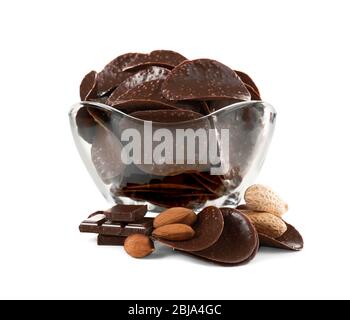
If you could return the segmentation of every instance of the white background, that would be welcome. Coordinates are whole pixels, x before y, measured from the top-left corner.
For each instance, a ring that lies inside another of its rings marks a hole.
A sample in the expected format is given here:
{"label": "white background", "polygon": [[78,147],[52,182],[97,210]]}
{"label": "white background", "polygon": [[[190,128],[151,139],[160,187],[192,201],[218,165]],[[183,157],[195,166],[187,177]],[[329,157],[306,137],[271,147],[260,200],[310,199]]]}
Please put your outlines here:
{"label": "white background", "polygon": [[[188,1],[18,1],[0,1],[0,77],[1,99],[0,132],[0,208],[1,220],[0,243],[0,298],[69,298],[160,299],[329,298],[350,298],[349,255],[350,213],[349,194],[349,148],[350,108],[348,96],[350,88],[349,1]],[[70,106],[79,100],[78,89],[82,76],[92,69],[100,69],[117,55],[130,51],[148,51],[165,48],[179,51],[190,58],[213,58],[252,75],[260,88],[264,99],[278,109],[278,123],[272,146],[258,181],[273,186],[288,202],[291,210],[285,218],[298,227],[304,236],[306,245],[304,252],[294,253],[264,249],[251,264],[235,268],[216,267],[163,249],[149,258],[141,260],[132,259],[123,252],[123,248],[97,247],[94,236],[79,234],[78,225],[90,212],[108,207],[84,168],[73,143],[67,116]]]}

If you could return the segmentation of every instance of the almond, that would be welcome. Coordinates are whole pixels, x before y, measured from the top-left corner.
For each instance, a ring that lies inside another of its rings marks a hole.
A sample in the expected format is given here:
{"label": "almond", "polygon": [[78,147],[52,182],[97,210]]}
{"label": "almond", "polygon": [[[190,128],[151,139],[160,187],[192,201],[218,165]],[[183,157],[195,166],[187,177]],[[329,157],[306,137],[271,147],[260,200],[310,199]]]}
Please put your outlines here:
{"label": "almond", "polygon": [[287,226],[284,221],[280,218],[270,213],[266,212],[257,212],[249,211],[248,213],[246,209],[241,212],[245,213],[248,218],[256,228],[257,232],[265,235],[274,239],[278,238],[284,234],[287,230]]}
{"label": "almond", "polygon": [[288,205],[270,188],[266,186],[256,184],[250,187],[246,190],[244,198],[245,198],[246,204],[249,209],[256,211],[268,212],[277,216],[282,216],[288,209]]}
{"label": "almond", "polygon": [[181,224],[185,224],[191,226],[194,224],[197,218],[196,214],[190,209],[179,207],[176,207],[166,210],[157,216],[154,220],[154,228],[158,228],[165,225],[180,223]]}
{"label": "almond", "polygon": [[154,245],[152,240],[148,237],[142,234],[135,234],[127,237],[124,243],[124,248],[127,253],[131,256],[135,258],[142,258],[147,256],[151,254],[154,250]]}
{"label": "almond", "polygon": [[168,224],[170,225],[165,225],[155,229],[153,232],[153,236],[166,240],[179,241],[189,240],[193,238],[195,234],[195,231],[189,226],[185,224]]}

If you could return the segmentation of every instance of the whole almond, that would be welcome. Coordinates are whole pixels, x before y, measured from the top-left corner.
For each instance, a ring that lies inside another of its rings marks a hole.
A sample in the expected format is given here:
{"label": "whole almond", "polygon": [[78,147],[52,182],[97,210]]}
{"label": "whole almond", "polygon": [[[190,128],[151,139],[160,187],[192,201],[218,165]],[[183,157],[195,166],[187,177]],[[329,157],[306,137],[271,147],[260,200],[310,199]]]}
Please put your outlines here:
{"label": "whole almond", "polygon": [[284,221],[280,218],[270,213],[264,212],[256,212],[250,211],[249,213],[246,211],[241,211],[245,214],[255,227],[258,233],[260,233],[275,239],[283,235],[287,230],[287,226]]}
{"label": "whole almond", "polygon": [[165,225],[180,223],[181,224],[185,224],[191,226],[196,222],[197,217],[195,213],[190,209],[185,208],[181,207],[176,207],[166,210],[161,213],[155,218],[153,224],[155,229]]}
{"label": "whole almond", "polygon": [[153,232],[153,236],[166,240],[177,241],[182,241],[189,240],[193,238],[195,234],[195,231],[189,226],[185,224],[168,224],[170,225],[165,225],[155,229]]}
{"label": "whole almond", "polygon": [[144,235],[140,234],[135,234],[127,237],[124,243],[124,248],[127,253],[131,256],[135,258],[142,258],[147,256],[151,254],[154,250],[154,245],[152,240],[148,237]]}
{"label": "whole almond", "polygon": [[256,184],[250,187],[246,190],[244,198],[246,202],[246,206],[250,209],[256,211],[268,212],[277,216],[282,216],[288,209],[288,205],[270,188],[266,186]]}

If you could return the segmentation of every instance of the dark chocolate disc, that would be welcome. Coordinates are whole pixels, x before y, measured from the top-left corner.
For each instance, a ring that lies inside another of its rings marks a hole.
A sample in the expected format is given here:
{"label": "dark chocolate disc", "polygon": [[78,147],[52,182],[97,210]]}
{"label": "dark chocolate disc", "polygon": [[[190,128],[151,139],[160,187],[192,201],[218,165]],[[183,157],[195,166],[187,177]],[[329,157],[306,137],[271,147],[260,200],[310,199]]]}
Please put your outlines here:
{"label": "dark chocolate disc", "polygon": [[87,101],[93,99],[97,97],[97,72],[95,71],[90,71],[84,78],[81,83],[80,88],[80,95],[81,101]]}
{"label": "dark chocolate disc", "polygon": [[136,186],[130,187],[127,189],[131,190],[135,190],[139,189],[143,190],[158,189],[171,189],[182,190],[180,189],[189,190],[195,190],[200,191],[204,190],[200,187],[192,186],[188,185],[174,184],[167,183],[164,183],[160,184],[147,184]]}
{"label": "dark chocolate disc", "polygon": [[263,234],[259,234],[260,242],[261,246],[272,247],[283,249],[287,250],[298,251],[302,250],[304,245],[303,239],[300,233],[291,225],[285,222],[287,226],[287,231],[280,237],[276,239],[271,238]]}
{"label": "dark chocolate disc", "polygon": [[87,109],[89,113],[92,117],[94,119],[95,123],[99,125],[107,130],[110,130],[111,126],[111,119],[112,117],[110,112],[108,111],[97,108],[91,107],[87,107]]}
{"label": "dark chocolate disc", "polygon": [[235,70],[236,74],[238,75],[245,85],[247,85],[251,87],[255,92],[258,96],[260,96],[260,92],[257,86],[250,76],[244,72]]}
{"label": "dark chocolate disc", "polygon": [[88,143],[92,144],[94,138],[96,133],[96,123],[94,119],[88,111],[87,107],[81,107],[78,111],[76,115],[75,120],[78,130],[78,132],[79,136],[83,138]]}
{"label": "dark chocolate disc", "polygon": [[224,100],[216,100],[208,101],[207,103],[210,110],[210,112],[214,112],[221,109],[234,104],[237,103],[242,102],[241,100],[233,99],[226,99]]}
{"label": "dark chocolate disc", "polygon": [[188,59],[176,52],[168,50],[155,50],[149,54],[140,56],[136,59],[130,62],[124,67],[123,71],[128,71],[151,65],[156,66],[163,66],[169,68],[173,68],[178,65],[184,61]]}
{"label": "dark chocolate disc", "polygon": [[127,53],[119,56],[106,65],[102,71],[97,75],[97,79],[98,95],[101,96],[114,89],[121,83],[135,72],[128,72],[123,70],[128,63],[133,63],[131,62],[138,59],[145,54],[135,53]]}
{"label": "dark chocolate disc", "polygon": [[223,195],[224,191],[224,186],[222,178],[219,176],[212,176],[208,173],[200,172],[195,172],[193,173],[192,174],[193,178],[203,187],[209,192],[213,194],[219,195]]}
{"label": "dark chocolate disc", "polygon": [[224,218],[224,229],[220,237],[216,243],[204,250],[199,252],[192,252],[194,255],[219,263],[235,265],[236,264],[240,264],[251,260],[256,254],[259,243],[257,232],[249,220],[241,213],[237,210],[229,208],[222,208],[221,211]]}
{"label": "dark chocolate disc", "polygon": [[211,246],[218,241],[223,231],[224,227],[224,221],[223,216],[221,212],[218,208],[214,207],[207,207],[200,212],[197,217],[197,220],[193,227],[195,232],[195,236],[191,240],[181,241],[170,241],[162,239],[155,238],[160,242],[178,250],[190,252],[199,251],[203,250]]}
{"label": "dark chocolate disc", "polygon": [[132,75],[125,80],[116,88],[108,99],[107,104],[112,104],[113,101],[117,100],[120,96],[124,94],[128,91],[143,83],[150,81],[155,80],[165,79],[170,72],[169,69],[157,66],[151,66]]}
{"label": "dark chocolate disc", "polygon": [[163,208],[182,207],[190,208],[195,209],[203,207],[208,200],[209,200],[207,196],[198,197],[198,196],[189,197],[185,197],[177,196],[172,198],[168,197],[165,198],[161,196],[156,196],[148,194],[131,194],[127,193],[123,194],[118,192],[118,193],[114,195],[120,196],[124,196],[132,199],[136,201],[146,201],[155,205]]}
{"label": "dark chocolate disc", "polygon": [[245,85],[249,92],[251,96],[251,100],[262,100],[260,96],[261,95],[257,93],[254,88],[247,84],[245,84]]}
{"label": "dark chocolate disc", "polygon": [[214,60],[204,59],[200,59],[196,60],[183,62],[172,70],[170,74],[164,82],[162,90],[164,97],[170,100],[208,100],[231,99],[248,100],[250,99],[250,95],[244,84],[238,76],[233,70],[219,62]]}
{"label": "dark chocolate disc", "polygon": [[238,210],[250,210],[250,209],[246,204],[242,204],[238,206],[235,208]]}
{"label": "dark chocolate disc", "polygon": [[141,84],[131,89],[116,99],[115,100],[109,99],[108,101],[109,105],[119,109],[121,108],[128,109],[135,111],[139,111],[140,108],[136,108],[141,106],[141,110],[145,110],[150,109],[153,107],[159,107],[159,109],[164,109],[164,107],[168,109],[177,109],[176,103],[167,100],[162,96],[161,91],[161,87],[164,80],[153,80]]}
{"label": "dark chocolate disc", "polygon": [[203,117],[203,115],[199,113],[193,111],[183,110],[146,110],[144,111],[139,111],[129,114],[132,116],[140,119],[146,121],[160,122],[163,123],[181,122],[193,120]]}
{"label": "dark chocolate disc", "polygon": [[111,131],[107,130],[104,127],[98,126],[96,128],[96,136],[92,144],[91,151],[91,158],[97,172],[101,179],[106,183],[110,183],[124,171],[124,165],[121,159],[121,155],[122,145],[116,137]]}

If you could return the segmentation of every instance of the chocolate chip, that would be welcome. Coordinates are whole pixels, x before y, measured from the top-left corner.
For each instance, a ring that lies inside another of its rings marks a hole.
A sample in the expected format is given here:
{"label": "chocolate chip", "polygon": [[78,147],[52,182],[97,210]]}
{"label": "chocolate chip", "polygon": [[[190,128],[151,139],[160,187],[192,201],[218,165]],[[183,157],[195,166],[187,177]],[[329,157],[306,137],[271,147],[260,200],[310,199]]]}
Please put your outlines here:
{"label": "chocolate chip", "polygon": [[271,247],[283,249],[287,250],[298,251],[302,250],[304,245],[303,239],[299,232],[291,225],[285,222],[287,226],[287,231],[280,237],[276,239],[274,239],[262,234],[259,234],[259,237],[261,246]]}
{"label": "chocolate chip", "polygon": [[176,52],[168,50],[156,50],[146,55],[141,55],[136,59],[128,63],[123,69],[124,71],[128,71],[136,69],[150,65],[157,66],[163,66],[168,68],[172,68],[178,65],[184,61],[188,59]]}
{"label": "chocolate chip", "polygon": [[162,89],[163,96],[170,100],[208,100],[231,99],[248,100],[250,99],[250,95],[244,84],[235,72],[228,67],[217,61],[206,59],[197,59],[199,60],[186,61],[173,69],[170,74],[164,82]]}
{"label": "chocolate chip", "polygon": [[218,241],[206,249],[201,251],[191,252],[193,254],[200,257],[219,263],[234,265],[243,263],[253,259],[257,252],[259,245],[259,241],[257,233],[255,229],[248,219],[241,213],[237,210],[229,208],[222,208],[221,210],[224,220],[224,229]]}
{"label": "chocolate chip", "polygon": [[223,231],[224,227],[224,221],[223,216],[221,212],[218,208],[214,207],[207,207],[198,214],[197,220],[193,227],[195,232],[195,236],[191,240],[181,241],[170,241],[162,239],[155,239],[160,242],[178,250],[190,252],[197,252],[208,248],[218,241]]}
{"label": "chocolate chip", "polygon": [[90,100],[97,97],[97,72],[95,71],[90,71],[84,78],[81,83],[80,88],[80,95],[81,101],[85,101]]}

